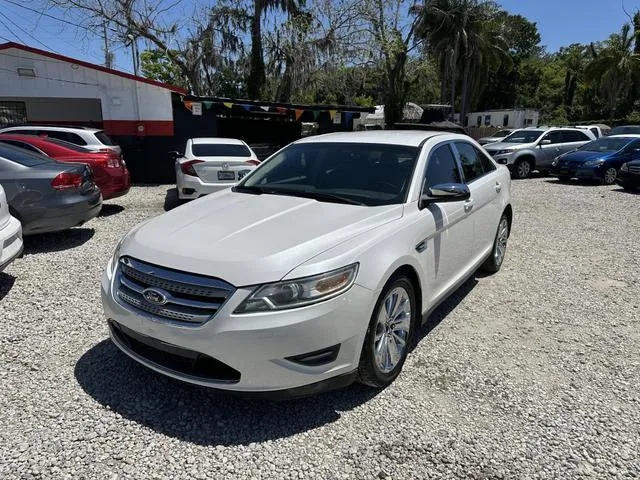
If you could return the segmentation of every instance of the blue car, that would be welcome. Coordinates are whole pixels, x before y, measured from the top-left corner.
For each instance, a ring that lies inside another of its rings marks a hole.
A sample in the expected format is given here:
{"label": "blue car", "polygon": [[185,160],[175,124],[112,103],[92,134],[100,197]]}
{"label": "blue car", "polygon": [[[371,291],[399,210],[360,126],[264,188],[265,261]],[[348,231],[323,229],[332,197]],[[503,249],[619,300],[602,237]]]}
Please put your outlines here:
{"label": "blue car", "polygon": [[640,135],[620,135],[604,137],[590,142],[571,152],[565,153],[554,160],[550,171],[553,176],[557,176],[561,180],[568,180],[572,178],[585,179],[598,179],[609,185],[615,182],[619,170],[624,163],[640,159]]}

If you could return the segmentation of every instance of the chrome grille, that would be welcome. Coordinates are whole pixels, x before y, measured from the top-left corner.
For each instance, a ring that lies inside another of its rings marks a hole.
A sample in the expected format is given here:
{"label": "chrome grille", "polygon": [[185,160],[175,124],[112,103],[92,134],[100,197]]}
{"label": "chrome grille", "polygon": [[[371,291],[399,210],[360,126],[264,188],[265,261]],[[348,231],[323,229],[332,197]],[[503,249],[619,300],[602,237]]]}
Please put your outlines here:
{"label": "chrome grille", "polygon": [[[212,318],[223,304],[235,291],[235,287],[218,279],[176,271],[137,260],[130,257],[122,257],[118,263],[115,282],[116,297],[119,303],[127,308],[141,311],[152,315],[160,320],[198,325],[203,323]],[[163,303],[153,303],[144,297],[147,289],[151,289],[162,294]]]}
{"label": "chrome grille", "polygon": [[629,168],[629,172],[636,174],[640,174],[640,166],[633,165],[628,167]]}

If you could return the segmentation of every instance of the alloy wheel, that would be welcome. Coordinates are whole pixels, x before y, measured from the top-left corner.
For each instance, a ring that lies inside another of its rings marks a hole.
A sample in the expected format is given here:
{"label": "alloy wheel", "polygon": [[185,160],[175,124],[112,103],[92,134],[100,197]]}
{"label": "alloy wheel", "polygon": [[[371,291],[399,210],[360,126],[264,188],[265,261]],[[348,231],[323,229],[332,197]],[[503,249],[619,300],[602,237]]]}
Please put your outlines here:
{"label": "alloy wheel", "polygon": [[506,252],[508,237],[508,222],[506,218],[503,218],[500,222],[498,229],[498,232],[496,240],[496,245],[494,253],[495,263],[498,267],[502,264]]}
{"label": "alloy wheel", "polygon": [[614,183],[616,179],[617,175],[617,171],[615,168],[611,167],[605,171],[604,178],[604,183],[608,185],[610,185]]}
{"label": "alloy wheel", "polygon": [[411,303],[409,295],[403,287],[396,287],[388,293],[383,302],[379,311],[375,329],[374,348],[374,355],[377,368],[384,373],[389,373],[395,368],[404,356],[404,352],[408,347],[408,342],[411,325]]}
{"label": "alloy wheel", "polygon": [[530,174],[531,170],[531,166],[529,162],[525,160],[523,160],[518,164],[517,169],[518,178],[522,179],[527,178]]}

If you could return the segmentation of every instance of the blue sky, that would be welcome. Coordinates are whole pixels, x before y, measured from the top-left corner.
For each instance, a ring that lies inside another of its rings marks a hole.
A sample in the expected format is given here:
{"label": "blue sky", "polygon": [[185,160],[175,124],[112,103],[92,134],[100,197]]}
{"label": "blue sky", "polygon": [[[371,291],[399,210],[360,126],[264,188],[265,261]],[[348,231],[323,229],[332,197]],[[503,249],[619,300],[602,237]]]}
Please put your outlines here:
{"label": "blue sky", "polygon": [[[583,43],[606,39],[612,32],[617,31],[628,18],[624,12],[622,3],[630,13],[640,8],[640,0],[497,0],[507,11],[521,14],[537,23],[542,36],[542,43],[552,52],[563,46],[578,42]],[[102,39],[96,35],[82,31],[7,2],[7,0],[0,0],[0,44],[8,39],[95,63],[101,63],[105,60],[102,51]],[[116,59],[116,68],[127,71],[133,71],[129,49],[121,47],[115,51]],[[73,17],[60,11],[50,10],[53,15],[73,21]],[[37,0],[33,2],[17,0],[22,5],[37,9],[39,4]],[[181,5],[188,7],[194,0],[187,0]]]}

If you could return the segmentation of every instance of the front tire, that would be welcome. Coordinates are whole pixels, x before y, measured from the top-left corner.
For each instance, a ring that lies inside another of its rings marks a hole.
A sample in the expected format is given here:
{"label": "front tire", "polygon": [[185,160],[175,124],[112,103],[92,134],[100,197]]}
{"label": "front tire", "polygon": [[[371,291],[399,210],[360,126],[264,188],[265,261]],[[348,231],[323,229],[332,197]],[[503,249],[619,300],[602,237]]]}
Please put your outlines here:
{"label": "front tire", "polygon": [[516,161],[513,168],[513,174],[514,178],[519,179],[525,179],[529,177],[533,168],[532,162],[527,159],[521,159]]}
{"label": "front tire", "polygon": [[415,291],[413,285],[407,276],[401,275],[391,279],[384,288],[375,306],[365,339],[358,368],[358,379],[360,383],[377,388],[383,388],[392,383],[401,371],[409,350],[418,317],[415,296]]}
{"label": "front tire", "polygon": [[494,241],[493,249],[490,255],[482,266],[481,269],[489,273],[495,273],[499,271],[504,261],[506,254],[507,243],[510,229],[508,220],[506,215],[502,215],[498,227]]}
{"label": "front tire", "polygon": [[617,169],[613,167],[611,167],[606,170],[604,174],[603,181],[605,185],[610,185],[614,184],[617,176]]}

